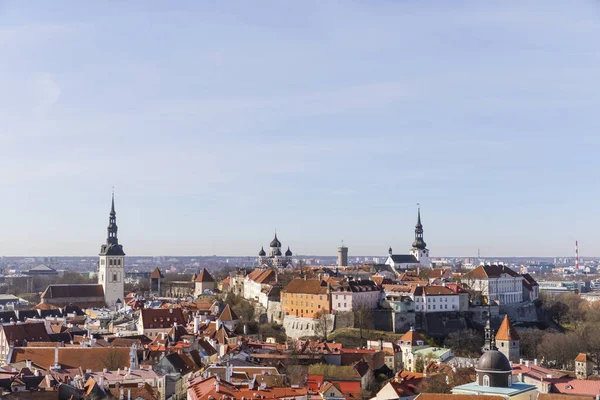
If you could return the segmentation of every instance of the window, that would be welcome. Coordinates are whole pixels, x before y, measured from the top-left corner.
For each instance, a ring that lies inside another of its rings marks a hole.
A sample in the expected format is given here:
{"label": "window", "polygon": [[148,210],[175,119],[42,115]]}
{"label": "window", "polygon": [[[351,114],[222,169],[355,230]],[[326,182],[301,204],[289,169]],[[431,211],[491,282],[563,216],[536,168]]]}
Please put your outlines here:
{"label": "window", "polygon": [[344,303],[344,307],[347,307],[347,303]]}
{"label": "window", "polygon": [[115,273],[113,273],[113,281],[116,282],[117,280],[117,274]]}
{"label": "window", "polygon": [[483,378],[483,385],[484,387],[488,387],[490,386],[489,377],[488,375],[484,375]]}
{"label": "window", "polygon": [[512,384],[512,375],[508,375],[508,386],[510,387]]}
{"label": "window", "polygon": [[338,308],[342,307],[341,306],[340,302],[339,304],[338,302]]}

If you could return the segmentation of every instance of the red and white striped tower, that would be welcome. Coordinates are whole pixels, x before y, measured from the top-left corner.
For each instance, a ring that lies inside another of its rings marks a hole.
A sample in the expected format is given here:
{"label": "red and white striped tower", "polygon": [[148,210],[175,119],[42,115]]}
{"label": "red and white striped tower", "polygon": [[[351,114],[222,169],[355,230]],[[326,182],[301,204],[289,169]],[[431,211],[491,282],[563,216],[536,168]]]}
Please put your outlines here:
{"label": "red and white striped tower", "polygon": [[576,239],[575,246],[575,251],[576,255],[575,266],[576,271],[580,270],[579,269],[579,261],[578,246],[578,242]]}

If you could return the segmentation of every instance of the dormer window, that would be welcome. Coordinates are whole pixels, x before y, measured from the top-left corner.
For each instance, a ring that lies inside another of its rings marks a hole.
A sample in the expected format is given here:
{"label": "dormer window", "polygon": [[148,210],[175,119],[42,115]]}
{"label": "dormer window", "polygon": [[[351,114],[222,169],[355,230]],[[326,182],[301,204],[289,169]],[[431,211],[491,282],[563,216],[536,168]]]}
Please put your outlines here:
{"label": "dormer window", "polygon": [[488,387],[490,386],[490,382],[489,377],[488,375],[484,375],[483,378],[483,385],[484,387]]}

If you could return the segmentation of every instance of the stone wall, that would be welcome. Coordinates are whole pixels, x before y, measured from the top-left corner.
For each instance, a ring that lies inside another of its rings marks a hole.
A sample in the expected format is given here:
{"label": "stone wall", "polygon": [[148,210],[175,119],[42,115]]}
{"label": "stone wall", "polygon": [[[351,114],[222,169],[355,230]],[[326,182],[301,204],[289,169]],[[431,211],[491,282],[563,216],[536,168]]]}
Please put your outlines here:
{"label": "stone wall", "polygon": [[[284,317],[283,324],[287,336],[296,339],[303,337],[316,336],[315,328],[318,322],[317,319],[297,317],[288,315]],[[328,333],[333,331],[335,324],[335,316],[328,314],[327,317],[329,319],[328,326]]]}

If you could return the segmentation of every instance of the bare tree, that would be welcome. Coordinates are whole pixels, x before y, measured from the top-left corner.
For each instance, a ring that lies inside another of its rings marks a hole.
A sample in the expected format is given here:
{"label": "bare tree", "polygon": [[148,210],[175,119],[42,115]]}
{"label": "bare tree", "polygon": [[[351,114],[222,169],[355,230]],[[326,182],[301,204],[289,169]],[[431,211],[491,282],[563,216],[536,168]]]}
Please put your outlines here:
{"label": "bare tree", "polygon": [[363,329],[367,330],[371,328],[373,320],[373,311],[366,303],[362,302],[353,302],[353,306],[352,310],[354,318],[354,327],[359,328],[361,343],[363,338]]}
{"label": "bare tree", "polygon": [[110,371],[117,370],[117,369],[126,367],[128,364],[128,358],[127,354],[120,349],[114,348],[110,348],[100,359],[102,365]]}
{"label": "bare tree", "polygon": [[314,327],[314,331],[316,336],[325,340],[326,340],[331,327],[331,324],[329,314],[322,310],[316,314]]}

